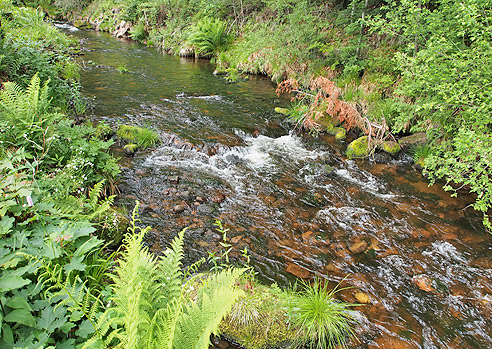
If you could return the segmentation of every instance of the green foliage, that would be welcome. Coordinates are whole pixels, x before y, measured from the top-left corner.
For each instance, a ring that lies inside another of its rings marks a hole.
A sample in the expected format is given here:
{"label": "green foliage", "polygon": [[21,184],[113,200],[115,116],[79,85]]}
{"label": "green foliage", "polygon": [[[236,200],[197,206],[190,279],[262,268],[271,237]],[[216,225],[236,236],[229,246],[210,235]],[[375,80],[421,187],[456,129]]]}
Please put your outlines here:
{"label": "green foliage", "polygon": [[33,75],[37,73],[42,81],[50,81],[49,96],[54,99],[54,104],[62,109],[76,112],[80,112],[80,96],[79,91],[80,87],[77,81],[79,76],[78,66],[74,64],[69,51],[76,45],[74,41],[58,31],[54,27],[43,20],[45,14],[40,10],[14,6],[8,1],[3,0],[0,8],[1,30],[3,34],[0,44],[0,53],[2,57],[0,65],[0,75],[3,81],[7,80],[14,81],[22,87],[27,87]]}
{"label": "green foliage", "polygon": [[44,282],[36,275],[40,262],[39,256],[43,256],[43,262],[57,272],[58,278],[67,286],[75,287],[75,279],[88,279],[97,271],[93,267],[95,251],[104,243],[92,235],[96,231],[88,221],[70,222],[49,200],[45,201],[45,193],[39,189],[35,164],[27,159],[24,150],[19,150],[14,153],[6,152],[0,159],[0,229],[0,257],[2,264],[0,271],[0,285],[2,293],[0,300],[2,307],[1,319],[2,335],[0,339],[0,347],[47,347],[54,344],[71,346],[85,341],[87,335],[77,331],[77,339],[66,336],[70,331],[82,324],[82,320],[70,314],[70,305],[62,299],[52,297],[52,278],[43,278]]}
{"label": "green foliage", "polygon": [[241,293],[233,287],[243,270],[230,269],[217,273],[193,277],[185,282],[181,268],[181,261],[183,257],[183,246],[184,230],[180,232],[162,258],[156,259],[151,255],[147,248],[142,245],[144,236],[150,230],[150,226],[143,229],[137,226],[138,202],[132,214],[132,223],[124,242],[125,248],[111,277],[113,281],[111,298],[112,304],[98,320],[97,325],[98,331],[91,340],[85,343],[85,348],[103,344],[103,337],[106,343],[125,348],[208,348],[211,333],[216,333],[221,320],[229,311]]}
{"label": "green foliage", "polygon": [[294,321],[298,326],[302,340],[308,347],[321,349],[324,348],[347,348],[347,341],[355,337],[352,328],[355,321],[354,317],[348,310],[349,304],[341,302],[334,298],[335,294],[341,290],[336,287],[332,290],[328,290],[327,285],[321,283],[320,279],[317,279],[311,284],[303,282],[303,292],[293,299],[292,304],[295,310]]}
{"label": "green foliage", "polygon": [[227,32],[227,23],[222,21],[219,19],[214,19],[206,18],[201,20],[195,25],[190,28],[190,33],[188,39],[189,44],[194,47],[197,53],[202,56],[216,56],[221,52],[225,51],[230,43],[232,38]]}
{"label": "green foliage", "polygon": [[491,150],[490,114],[492,116],[492,72],[488,68],[492,63],[492,38],[489,26],[492,10],[490,1],[472,0],[465,3],[446,0],[436,3],[429,1],[406,0],[398,3],[388,2],[383,16],[374,18],[373,22],[374,27],[385,33],[399,37],[403,44],[400,51],[395,56],[395,62],[401,72],[401,82],[395,92],[405,96],[406,103],[400,103],[400,115],[395,120],[395,128],[401,130],[426,131],[432,153],[424,163],[432,184],[438,179],[445,179],[447,183],[444,188],[457,194],[457,189],[466,187],[477,196],[474,208],[484,213],[484,223],[491,229],[486,212],[492,207],[492,199],[489,194],[490,186],[490,178],[487,170],[490,165],[490,160],[487,156]]}
{"label": "green foliage", "polygon": [[140,22],[133,27],[130,33],[130,37],[134,40],[138,41],[142,41],[146,39],[147,35],[147,32],[146,32],[144,23]]}
{"label": "green foliage", "polygon": [[138,148],[145,149],[151,147],[155,145],[159,142],[159,135],[154,131],[150,129],[143,128],[136,126],[126,125],[122,125],[118,128],[117,133],[118,137],[128,142],[137,144]]}

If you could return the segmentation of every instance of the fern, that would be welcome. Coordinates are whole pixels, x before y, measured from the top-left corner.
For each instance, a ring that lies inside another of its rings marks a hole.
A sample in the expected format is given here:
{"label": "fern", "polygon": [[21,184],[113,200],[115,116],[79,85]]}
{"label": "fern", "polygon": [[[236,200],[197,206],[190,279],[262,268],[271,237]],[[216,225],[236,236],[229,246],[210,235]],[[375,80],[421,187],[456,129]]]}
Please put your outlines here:
{"label": "fern", "polygon": [[73,276],[71,271],[64,277],[64,270],[62,265],[56,264],[51,262],[47,262],[36,257],[31,258],[41,264],[40,268],[38,269],[39,279],[43,286],[51,285],[46,288],[45,295],[51,300],[58,297],[62,300],[55,306],[58,307],[64,305],[68,306],[68,310],[72,313],[81,312],[84,316],[93,326],[99,341],[105,346],[103,336],[97,323],[97,316],[103,305],[100,299],[100,295],[96,295],[98,291],[87,287],[87,281],[83,281],[77,276]]}
{"label": "fern", "polygon": [[208,348],[210,343],[210,333],[217,334],[220,322],[227,314],[242,293],[239,289],[234,289],[234,284],[244,270],[233,269],[231,270],[225,270],[219,273],[209,276],[198,289],[197,296],[197,300],[186,307],[178,323],[176,336],[176,348]]}
{"label": "fern", "polygon": [[[115,331],[98,320],[99,333],[107,336],[106,343],[113,343],[120,348],[208,348],[210,333],[216,333],[220,321],[230,309],[241,292],[233,288],[243,270],[228,270],[210,276],[198,283],[198,275],[190,279],[184,284],[182,268],[184,230],[172,241],[171,246],[159,260],[155,259],[146,247],[142,245],[145,234],[149,231],[151,227],[141,228],[136,225],[140,222],[137,218],[139,202],[132,213],[132,223],[124,242],[125,248],[118,265],[111,276],[114,283],[112,300],[113,306],[107,309],[103,317],[111,320],[111,326],[116,327]],[[196,300],[192,300],[185,291],[197,286]],[[89,342],[96,346],[101,344],[96,336]]]}

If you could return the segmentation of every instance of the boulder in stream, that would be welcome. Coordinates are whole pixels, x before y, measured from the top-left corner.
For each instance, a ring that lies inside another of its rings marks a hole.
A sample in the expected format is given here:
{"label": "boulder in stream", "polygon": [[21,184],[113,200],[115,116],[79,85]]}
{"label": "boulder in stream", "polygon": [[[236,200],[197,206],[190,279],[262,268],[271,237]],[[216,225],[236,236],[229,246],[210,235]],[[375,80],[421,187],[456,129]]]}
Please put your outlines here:
{"label": "boulder in stream", "polygon": [[138,147],[137,144],[131,143],[130,144],[126,144],[123,148],[124,153],[128,156],[133,156],[136,151]]}
{"label": "boulder in stream", "polygon": [[401,151],[401,147],[397,142],[393,141],[384,141],[381,145],[381,149],[385,152],[390,154],[394,157],[395,156]]}
{"label": "boulder in stream", "polygon": [[288,109],[286,108],[277,107],[273,110],[275,110],[275,112],[283,115],[287,115],[288,113]]}
{"label": "boulder in stream", "polygon": [[370,150],[368,142],[368,137],[366,136],[362,136],[351,142],[348,146],[346,152],[347,157],[351,159],[354,158],[363,158],[368,156],[370,152]]}

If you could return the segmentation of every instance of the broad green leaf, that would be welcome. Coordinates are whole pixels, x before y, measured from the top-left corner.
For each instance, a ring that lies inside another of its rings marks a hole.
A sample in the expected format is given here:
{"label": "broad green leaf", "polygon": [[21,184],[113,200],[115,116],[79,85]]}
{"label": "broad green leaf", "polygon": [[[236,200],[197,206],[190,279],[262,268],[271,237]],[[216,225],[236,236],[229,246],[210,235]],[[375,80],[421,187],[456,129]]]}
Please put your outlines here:
{"label": "broad green leaf", "polygon": [[83,338],[88,338],[95,330],[93,326],[89,320],[84,320],[86,321],[83,321],[79,327],[79,328],[75,333],[75,335],[80,337]]}
{"label": "broad green leaf", "polygon": [[13,333],[11,328],[8,324],[4,323],[2,326],[2,338],[5,343],[13,343],[14,339],[13,337]]}
{"label": "broad green leaf", "polygon": [[18,296],[15,296],[7,301],[6,304],[9,307],[15,309],[24,309],[30,312],[32,309],[30,305],[28,303],[26,299]]}
{"label": "broad green leaf", "polygon": [[35,327],[36,325],[36,321],[34,317],[31,313],[31,312],[24,309],[15,309],[6,316],[5,316],[4,320],[5,322],[9,322],[23,324],[30,327]]}
{"label": "broad green leaf", "polygon": [[71,258],[70,263],[66,264],[64,267],[64,268],[67,273],[74,270],[84,271],[86,269],[86,265],[84,262],[83,264],[84,256],[76,256]]}
{"label": "broad green leaf", "polygon": [[89,252],[93,250],[103,244],[103,241],[98,239],[94,237],[91,238],[85,242],[79,247],[77,249],[74,253],[74,256],[83,256]]}
{"label": "broad green leaf", "polygon": [[0,292],[5,292],[22,287],[32,282],[28,279],[24,279],[18,276],[9,276],[7,277],[0,278]]}
{"label": "broad green leaf", "polygon": [[0,221],[0,236],[2,236],[8,234],[13,226],[13,224],[15,221],[15,219],[13,217],[3,216]]}

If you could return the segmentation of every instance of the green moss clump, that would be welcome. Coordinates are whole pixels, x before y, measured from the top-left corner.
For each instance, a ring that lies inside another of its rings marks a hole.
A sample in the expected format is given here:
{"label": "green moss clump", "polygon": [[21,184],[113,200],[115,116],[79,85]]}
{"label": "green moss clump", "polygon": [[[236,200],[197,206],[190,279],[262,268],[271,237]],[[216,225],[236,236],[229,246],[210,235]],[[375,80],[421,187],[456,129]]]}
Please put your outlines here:
{"label": "green moss clump", "polygon": [[220,326],[221,333],[226,337],[237,342],[247,348],[254,349],[276,347],[280,347],[285,343],[293,344],[298,339],[299,329],[291,324],[289,326],[289,320],[288,312],[285,310],[289,303],[288,298],[293,296],[287,291],[280,290],[276,285],[268,287],[249,281],[242,282],[242,287],[246,291],[244,296],[240,298],[234,306],[231,312],[222,322]]}
{"label": "green moss clump", "polygon": [[338,140],[342,140],[346,139],[346,129],[341,127],[335,127],[334,129],[336,130],[335,137]]}
{"label": "green moss clump", "polygon": [[128,143],[130,144],[126,144],[123,148],[124,152],[128,155],[132,155],[137,151],[138,147],[137,145],[133,143]]}
{"label": "green moss clump", "polygon": [[396,156],[401,150],[401,147],[397,142],[393,141],[384,141],[382,144],[382,150],[392,155],[392,156]]}
{"label": "green moss clump", "polygon": [[354,158],[363,158],[368,156],[370,152],[370,149],[368,143],[368,138],[367,136],[363,136],[351,142],[348,146],[346,152],[347,157],[351,159]]}
{"label": "green moss clump", "polygon": [[119,138],[124,140],[130,143],[136,144],[138,148],[143,149],[156,145],[159,141],[159,135],[154,131],[149,129],[143,128],[136,126],[125,125],[121,125],[118,129],[117,134]]}
{"label": "green moss clump", "polygon": [[346,132],[345,128],[341,127],[335,127],[332,125],[331,124],[331,128],[327,128],[327,133],[333,136],[338,140],[342,140],[346,138]]}

